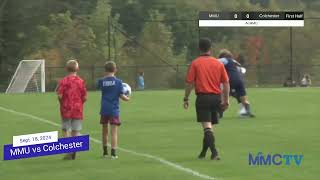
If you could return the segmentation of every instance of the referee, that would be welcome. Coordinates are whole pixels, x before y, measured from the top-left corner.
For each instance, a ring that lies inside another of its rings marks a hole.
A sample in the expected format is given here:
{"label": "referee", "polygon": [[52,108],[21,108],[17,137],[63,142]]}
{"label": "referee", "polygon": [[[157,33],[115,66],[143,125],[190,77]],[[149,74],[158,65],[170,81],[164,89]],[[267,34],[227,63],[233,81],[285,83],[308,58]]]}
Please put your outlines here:
{"label": "referee", "polygon": [[[224,65],[215,58],[211,56],[211,48],[212,44],[210,39],[206,38],[199,39],[199,48],[201,55],[192,62],[189,69],[186,79],[186,85],[184,101],[184,108],[188,110],[189,104],[189,96],[193,88],[195,88],[195,92],[197,96],[196,101],[196,107],[197,121],[201,123],[204,133],[203,143],[202,150],[198,157],[200,159],[204,158],[209,147],[211,151],[211,160],[220,160],[217,150],[215,146],[215,138],[212,129],[213,125],[218,124],[218,112],[220,109],[225,110],[229,107],[229,93],[230,89],[228,76],[224,67]],[[221,83],[223,86],[223,94],[221,98],[221,91],[220,87]]]}

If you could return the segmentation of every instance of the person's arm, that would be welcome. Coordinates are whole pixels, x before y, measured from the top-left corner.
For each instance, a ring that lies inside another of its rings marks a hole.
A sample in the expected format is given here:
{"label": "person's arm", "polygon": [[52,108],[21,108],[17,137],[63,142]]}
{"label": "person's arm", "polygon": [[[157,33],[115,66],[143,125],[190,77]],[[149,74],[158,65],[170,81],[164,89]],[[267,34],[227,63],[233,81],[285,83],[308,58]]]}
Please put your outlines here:
{"label": "person's arm", "polygon": [[82,95],[81,93],[82,97],[82,101],[83,103],[86,102],[87,98],[87,92],[85,82],[83,82],[82,87],[82,93],[81,91]]}
{"label": "person's arm", "polygon": [[58,94],[58,100],[61,101],[62,99],[62,94]]}
{"label": "person's arm", "polygon": [[221,78],[221,82],[223,86],[222,91],[222,95],[221,106],[223,111],[227,109],[229,105],[229,96],[230,90],[229,79],[226,71],[224,67],[225,66],[221,66],[222,70],[221,68],[222,75]]}
{"label": "person's arm", "polygon": [[184,108],[187,109],[188,109],[189,105],[189,97],[191,93],[192,89],[193,91],[194,85],[192,84],[186,83],[185,91],[185,95],[183,100],[184,102]]}
{"label": "person's arm", "polygon": [[57,94],[59,102],[60,101],[62,100],[63,92],[63,88],[64,90],[63,85],[62,79],[61,81],[59,81],[57,86],[55,90]]}
{"label": "person's arm", "polygon": [[230,87],[229,82],[224,82],[223,84],[222,99],[221,106],[222,104],[222,109],[225,110],[228,108],[229,104],[229,99]]}
{"label": "person's arm", "polygon": [[184,106],[185,109],[188,109],[189,105],[189,97],[194,87],[194,83],[196,75],[196,73],[194,64],[193,62],[190,66],[186,79],[185,95],[183,100],[184,102],[183,106]]}

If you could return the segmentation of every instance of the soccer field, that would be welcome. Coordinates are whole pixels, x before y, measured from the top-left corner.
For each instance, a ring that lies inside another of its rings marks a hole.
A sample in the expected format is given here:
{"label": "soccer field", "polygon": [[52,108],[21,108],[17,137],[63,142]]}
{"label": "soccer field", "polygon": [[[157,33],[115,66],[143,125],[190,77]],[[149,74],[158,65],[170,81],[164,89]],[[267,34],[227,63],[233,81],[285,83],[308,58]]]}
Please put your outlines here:
{"label": "soccer field", "polygon": [[[85,107],[85,117],[82,134],[88,134],[95,140],[90,143],[90,151],[78,153],[76,161],[62,161],[62,155],[57,155],[10,161],[0,161],[0,180],[7,180],[33,180],[54,179],[65,180],[69,179],[82,180],[90,179],[95,180],[103,179],[122,180],[167,180],[185,180],[218,179],[234,180],[253,179],[265,180],[274,179],[293,179],[316,180],[320,178],[320,132],[319,110],[320,94],[320,89],[315,88],[297,89],[283,89],[260,88],[258,89],[249,89],[249,93],[253,111],[258,117],[254,119],[241,119],[237,118],[238,105],[232,100],[231,107],[220,122],[216,129],[217,146],[221,157],[221,161],[210,161],[209,157],[203,161],[196,158],[200,151],[202,139],[202,131],[199,124],[195,122],[194,96],[191,97],[191,108],[186,112],[182,107],[183,90],[134,92],[131,101],[127,103],[121,102],[121,115],[122,123],[119,133],[119,145],[121,149],[118,160],[105,159],[101,158],[102,149],[99,143],[101,134],[99,120],[100,92],[90,92]],[[59,130],[60,121],[57,97],[52,92],[42,94],[28,94],[0,95],[0,131],[1,159],[3,155],[3,144],[12,144],[12,136],[25,134]],[[289,166],[281,165],[250,166],[248,160],[248,153],[256,154],[259,152],[277,154],[304,154],[303,160],[300,166],[293,164]],[[55,122],[50,123],[45,120]]]}

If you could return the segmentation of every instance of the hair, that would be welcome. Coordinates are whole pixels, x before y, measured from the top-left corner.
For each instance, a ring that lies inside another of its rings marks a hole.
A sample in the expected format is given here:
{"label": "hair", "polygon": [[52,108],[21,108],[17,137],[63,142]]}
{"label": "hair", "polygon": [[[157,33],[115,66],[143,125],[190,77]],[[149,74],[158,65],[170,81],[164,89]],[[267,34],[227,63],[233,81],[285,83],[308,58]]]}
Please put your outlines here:
{"label": "hair", "polygon": [[107,61],[104,66],[105,72],[114,73],[116,70],[116,63],[113,61]]}
{"label": "hair", "polygon": [[219,53],[219,57],[218,55],[219,58],[224,58],[233,59],[233,55],[229,50],[225,49],[221,49]]}
{"label": "hair", "polygon": [[68,72],[77,72],[79,69],[79,62],[78,64],[77,60],[68,60],[66,64],[66,68]]}
{"label": "hair", "polygon": [[199,50],[202,52],[208,52],[211,48],[212,47],[212,43],[210,39],[208,38],[201,38],[199,41]]}

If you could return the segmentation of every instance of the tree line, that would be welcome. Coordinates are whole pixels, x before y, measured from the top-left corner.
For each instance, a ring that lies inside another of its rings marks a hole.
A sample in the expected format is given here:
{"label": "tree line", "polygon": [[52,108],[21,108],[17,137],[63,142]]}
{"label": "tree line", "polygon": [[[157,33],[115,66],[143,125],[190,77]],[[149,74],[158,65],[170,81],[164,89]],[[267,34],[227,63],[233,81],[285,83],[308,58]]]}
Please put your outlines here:
{"label": "tree line", "polygon": [[[287,28],[217,28],[203,29],[199,32],[197,20],[198,12],[202,10],[219,11],[263,11],[304,10],[306,17],[319,17],[320,3],[315,0],[297,0],[293,1],[285,0],[247,0],[243,1],[233,0],[187,0],[90,0],[48,0],[44,1],[32,0],[0,0],[0,84],[6,84],[13,73],[19,61],[23,59],[46,59],[46,66],[63,66],[66,59],[77,58],[82,66],[102,65],[109,57],[120,65],[135,65],[139,66],[187,64],[198,55],[197,44],[199,36],[211,37],[215,44],[215,49],[224,48],[229,48],[238,55],[242,55],[249,65],[260,65],[287,64],[289,56],[289,32]],[[317,63],[320,53],[315,47],[319,47],[319,39],[318,35],[320,20],[306,20],[304,28],[295,29],[293,39],[296,64]],[[156,78],[165,79],[171,75],[160,69]],[[255,77],[260,73],[254,72]]]}

